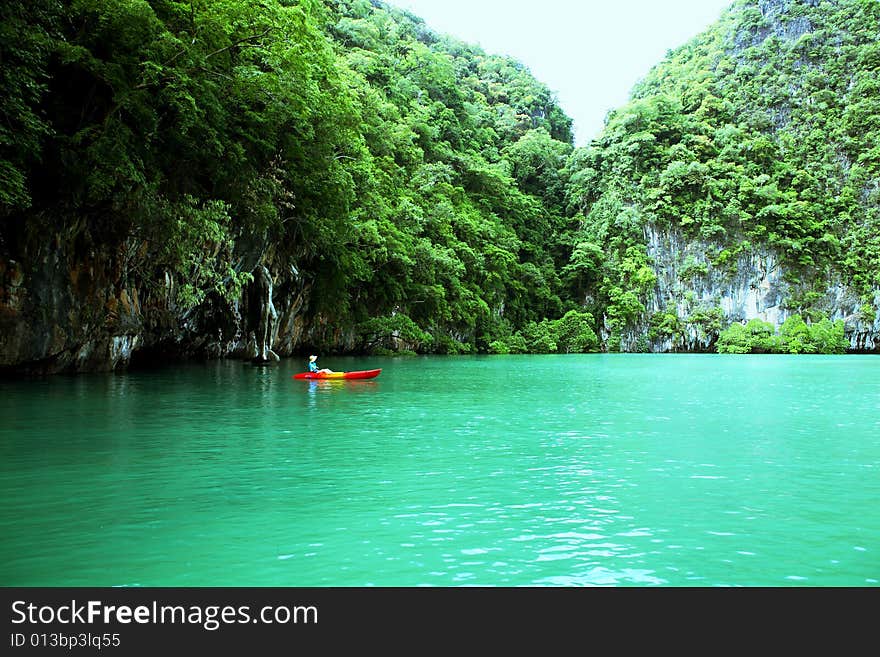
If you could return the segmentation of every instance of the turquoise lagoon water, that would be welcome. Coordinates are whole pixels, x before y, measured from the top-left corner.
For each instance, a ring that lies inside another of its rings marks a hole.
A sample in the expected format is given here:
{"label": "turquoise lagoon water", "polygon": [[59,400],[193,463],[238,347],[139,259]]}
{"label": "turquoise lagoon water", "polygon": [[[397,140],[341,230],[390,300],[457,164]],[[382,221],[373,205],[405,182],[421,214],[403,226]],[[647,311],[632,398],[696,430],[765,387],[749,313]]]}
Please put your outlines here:
{"label": "turquoise lagoon water", "polygon": [[321,365],[339,370],[384,368],[377,380],[338,382],[293,381],[290,375],[305,367],[298,359],[263,368],[231,360],[157,370],[0,383],[0,586],[840,586],[877,587],[880,576],[880,359],[868,356],[596,355],[321,359]]}

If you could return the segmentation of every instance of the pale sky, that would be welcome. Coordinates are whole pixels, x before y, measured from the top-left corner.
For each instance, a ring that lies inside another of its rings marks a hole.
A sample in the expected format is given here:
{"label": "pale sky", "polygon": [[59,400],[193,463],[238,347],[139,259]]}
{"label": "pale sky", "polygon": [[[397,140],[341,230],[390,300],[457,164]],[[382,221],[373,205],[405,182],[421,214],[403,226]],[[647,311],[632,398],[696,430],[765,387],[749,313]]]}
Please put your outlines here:
{"label": "pale sky", "polygon": [[599,134],[608,111],[625,103],[634,84],[671,50],[685,43],[717,20],[734,0],[384,0],[423,18],[432,31],[449,34],[463,41],[480,45],[487,53],[509,55],[526,65],[535,77],[555,92],[563,109],[574,121],[576,143],[583,146]]}

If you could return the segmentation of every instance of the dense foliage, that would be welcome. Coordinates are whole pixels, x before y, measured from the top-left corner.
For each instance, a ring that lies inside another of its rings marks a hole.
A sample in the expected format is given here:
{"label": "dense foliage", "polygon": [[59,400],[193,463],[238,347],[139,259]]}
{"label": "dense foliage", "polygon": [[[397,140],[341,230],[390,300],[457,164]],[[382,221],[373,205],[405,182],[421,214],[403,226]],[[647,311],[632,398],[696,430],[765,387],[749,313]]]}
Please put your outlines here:
{"label": "dense foliage", "polygon": [[[307,319],[348,332],[356,349],[408,348],[428,352],[563,352],[618,348],[623,333],[641,325],[643,341],[689,332],[718,335],[724,324],[719,307],[701,307],[682,318],[672,309],[649,313],[658,280],[645,243],[646,227],[671,227],[713,246],[712,267],[722,267],[738,254],[762,243],[781,253],[788,276],[822,286],[835,274],[863,294],[868,317],[880,270],[880,3],[870,0],[810,3],[739,0],[715,27],[668,56],[636,88],[631,102],[610,114],[603,135],[587,148],[573,150],[571,125],[550,91],[517,62],[432,32],[419,18],[374,0],[36,0],[0,5],[0,257],[20,259],[30,241],[64,232],[83,253],[98,241],[123,251],[120,277],[148,282],[176,279],[174,303],[186,311],[217,298],[236,299],[251,279],[255,253],[272,257],[309,284]],[[825,326],[806,293],[795,308],[810,324],[806,331],[792,325],[767,351],[839,351],[838,325]],[[721,336],[720,350],[756,350],[737,323]],[[682,276],[706,274],[702,262]]]}
{"label": "dense foliage", "polygon": [[721,333],[718,343],[718,352],[735,354],[752,353],[822,353],[827,354],[844,353],[848,344],[844,334],[844,325],[842,320],[830,321],[826,318],[808,325],[799,315],[792,315],[784,321],[777,332],[773,325],[755,318],[745,324],[735,323]]}
{"label": "dense foliage", "polygon": [[242,250],[256,242],[269,245],[311,282],[311,304],[304,312],[363,335],[362,348],[382,344],[403,325],[412,344],[427,351],[487,350],[490,340],[564,311],[557,272],[568,256],[556,236],[562,233],[566,159],[572,149],[571,122],[559,108],[551,92],[518,63],[431,32],[420,19],[377,2],[362,0],[292,1],[40,0],[3,4],[0,146],[0,239],[7,256],[35,230],[77,224],[99,240],[121,242],[133,234],[148,243],[150,270],[129,273],[159,279],[168,270],[182,280],[175,302],[193,308],[214,292],[233,299],[251,276],[242,266]]}
{"label": "dense foliage", "polygon": [[[807,287],[801,298],[787,300],[792,310],[819,321],[814,305],[835,277],[857,290],[869,305],[880,285],[880,23],[880,4],[874,0],[808,2],[739,0],[714,27],[672,53],[635,87],[632,101],[610,114],[603,134],[592,145],[573,154],[570,196],[574,210],[582,212],[582,228],[566,271],[570,292],[592,300],[594,312],[605,312],[613,337],[644,315],[655,285],[644,246],[648,228],[678,231],[685,239],[708,244],[709,266],[722,270],[740,254],[761,246],[776,252],[789,280]],[[680,271],[682,280],[706,273],[706,263],[696,263],[703,271]]]}

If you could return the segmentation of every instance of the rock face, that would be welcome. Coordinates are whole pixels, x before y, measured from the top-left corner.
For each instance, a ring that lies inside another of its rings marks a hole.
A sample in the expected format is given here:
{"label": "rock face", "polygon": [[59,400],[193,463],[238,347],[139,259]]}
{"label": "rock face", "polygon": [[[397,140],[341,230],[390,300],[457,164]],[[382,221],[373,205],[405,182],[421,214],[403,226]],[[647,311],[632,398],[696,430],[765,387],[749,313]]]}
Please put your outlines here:
{"label": "rock face", "polygon": [[301,311],[308,301],[310,283],[289,265],[282,266],[262,247],[241,258],[242,266],[254,276],[239,298],[230,301],[213,294],[195,308],[182,308],[175,302],[178,282],[168,271],[146,276],[149,246],[129,238],[115,247],[93,241],[83,227],[73,227],[65,234],[58,234],[48,241],[33,240],[14,258],[0,256],[0,373],[40,373],[106,371],[176,359],[233,357],[268,363],[295,352],[306,334]]}
{"label": "rock face", "polygon": [[[148,248],[130,239],[114,248],[91,241],[87,235],[69,233],[38,244],[18,259],[0,259],[0,371],[34,373],[105,371],[177,359],[234,357],[265,364],[296,353],[306,342],[344,351],[353,348],[352,337],[319,319],[308,325],[304,319],[311,288],[307,277],[262,247],[240,260],[253,277],[238,299],[226,300],[215,294],[193,309],[179,307],[175,301],[178,282],[169,272],[152,279],[141,276]],[[779,327],[790,315],[803,311],[797,300],[816,288],[814,280],[796,284],[787,280],[785,266],[772,251],[749,247],[718,265],[722,245],[684,239],[678,230],[647,227],[644,235],[657,280],[642,320],[621,337],[622,351],[687,352],[714,351],[719,331],[733,323],[758,318]],[[843,321],[852,352],[880,351],[880,319],[862,317],[860,299],[841,280],[829,279],[818,286],[825,294],[811,300],[810,308]],[[675,336],[651,336],[651,316],[663,312],[676,315],[683,329]],[[880,289],[874,296],[874,307],[880,307]]]}
{"label": "rock face", "polygon": [[[82,231],[73,231],[36,244],[17,259],[0,259],[0,371],[22,373],[107,371],[176,359],[233,357],[265,364],[294,354],[306,343],[344,351],[354,348],[352,337],[319,319],[308,325],[304,319],[311,289],[308,278],[265,248],[256,248],[240,260],[253,277],[238,299],[226,300],[214,294],[193,310],[175,304],[177,280],[169,273],[143,278],[144,264],[149,259],[147,246],[130,239],[115,247],[93,241]],[[687,352],[714,351],[719,331],[733,323],[758,318],[779,327],[791,314],[802,312],[797,300],[816,287],[813,280],[798,284],[787,281],[784,265],[772,251],[749,247],[718,265],[722,245],[685,239],[677,230],[647,227],[644,235],[656,277],[655,289],[641,321],[622,336],[622,351]],[[860,299],[840,280],[821,281],[822,298],[812,298],[810,308],[843,321],[852,352],[880,351],[880,321],[862,317]],[[651,336],[651,316],[663,312],[676,315],[683,329],[675,336]],[[874,307],[880,307],[880,289],[874,297]]]}
{"label": "rock face", "polygon": [[[713,351],[720,330],[735,322],[745,322],[757,318],[778,327],[790,316],[804,311],[802,300],[817,287],[814,281],[794,283],[787,279],[785,266],[772,250],[750,247],[727,259],[722,266],[717,264],[723,246],[699,240],[686,241],[679,231],[648,226],[645,230],[645,240],[657,279],[655,289],[640,324],[623,337],[621,348],[626,351],[644,351],[645,336],[649,335],[650,317],[659,312],[670,312],[676,315],[684,327],[683,335],[647,340],[648,350],[656,352],[685,351]],[[852,352],[877,352],[880,348],[880,318],[863,318],[860,297],[839,280],[830,277],[818,286],[823,292],[819,298],[810,297],[809,308],[827,315],[832,320],[843,320]],[[873,301],[874,308],[880,307],[880,290],[876,290]]]}

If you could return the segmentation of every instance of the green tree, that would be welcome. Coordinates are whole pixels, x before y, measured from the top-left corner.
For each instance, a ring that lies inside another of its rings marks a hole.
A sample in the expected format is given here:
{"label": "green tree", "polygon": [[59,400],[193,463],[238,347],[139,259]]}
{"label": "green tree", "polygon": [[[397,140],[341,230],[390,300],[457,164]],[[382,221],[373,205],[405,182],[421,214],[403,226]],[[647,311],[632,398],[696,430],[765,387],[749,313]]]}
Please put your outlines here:
{"label": "green tree", "polygon": [[594,320],[590,313],[570,310],[563,317],[556,321],[555,332],[558,351],[565,353],[578,353],[596,350],[599,341],[593,328]]}

